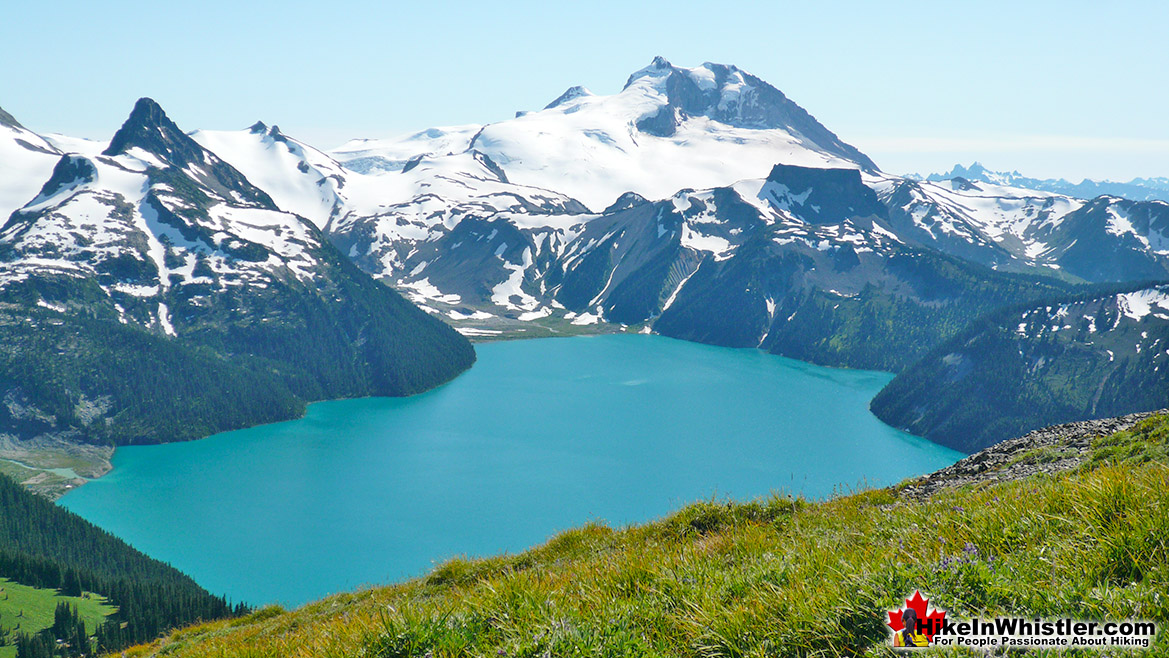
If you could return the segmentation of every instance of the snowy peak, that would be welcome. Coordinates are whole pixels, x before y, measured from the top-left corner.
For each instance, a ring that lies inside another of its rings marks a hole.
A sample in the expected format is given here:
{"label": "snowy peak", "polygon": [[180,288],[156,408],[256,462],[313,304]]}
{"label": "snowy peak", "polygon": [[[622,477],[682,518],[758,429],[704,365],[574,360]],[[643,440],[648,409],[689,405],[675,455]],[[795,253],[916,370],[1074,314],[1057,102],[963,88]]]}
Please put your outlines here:
{"label": "snowy peak", "polygon": [[36,195],[61,157],[62,151],[43,137],[25,128],[11,115],[0,109],[0,226],[12,212],[25,204]]}
{"label": "snowy peak", "polygon": [[103,155],[112,156],[127,154],[132,148],[137,147],[148,153],[163,157],[172,163],[180,166],[196,160],[196,152],[200,150],[169,118],[158,104],[152,99],[144,97],[137,101],[130,115],[114,136]]}
{"label": "snowy peak", "polygon": [[543,108],[546,110],[557,107],[576,99],[596,95],[583,86],[573,86],[568,89],[556,99]]}
{"label": "snowy peak", "polygon": [[170,119],[156,102],[149,98],[140,98],[123,126],[116,132],[103,156],[129,155],[144,162],[149,166],[162,169],[170,166],[182,171],[185,175],[223,198],[246,205],[274,208],[275,204],[267,194],[250,183],[239,171],[207,150],[185,133]]}
{"label": "snowy peak", "polygon": [[281,210],[294,213],[309,220],[323,230],[335,214],[346,204],[345,190],[350,177],[360,176],[345,169],[330,157],[314,148],[283,133],[278,126],[258,121],[245,130],[229,131],[196,131],[191,133],[192,139],[242,173],[248,181],[266,192]]}
{"label": "snowy peak", "polygon": [[1017,171],[1006,172],[989,170],[977,161],[967,167],[957,163],[948,173],[927,175],[923,180],[919,175],[906,177],[933,182],[942,182],[957,178],[963,178],[969,180],[1056,193],[1083,199],[1093,198],[1102,195],[1117,196],[1136,201],[1162,200],[1169,201],[1169,178],[1136,178],[1128,182],[1102,181],[1084,179],[1077,184],[1064,179],[1039,179],[1026,176]]}
{"label": "snowy peak", "polygon": [[650,65],[632,74],[626,83],[625,91],[641,87],[665,95],[666,103],[655,115],[643,117],[637,125],[642,131],[661,136],[672,136],[678,125],[688,117],[704,116],[732,127],[752,129],[782,129],[804,138],[824,151],[852,161],[871,171],[876,171],[877,167],[867,156],[842,141],[807,112],[770,84],[734,66],[707,62],[696,68],[678,68],[659,56]]}
{"label": "snowy peak", "polygon": [[962,178],[971,181],[977,181],[1002,185],[1015,185],[1029,180],[1017,171],[1007,172],[997,172],[987,169],[980,162],[975,161],[968,168],[956,163],[949,173],[941,174],[932,174],[925,179],[929,181],[936,182]]}
{"label": "snowy peak", "polygon": [[543,109],[519,114],[516,118],[489,124],[435,128],[388,140],[353,140],[330,153],[348,168],[361,173],[396,172],[407,168],[421,156],[433,159],[476,151],[490,158],[511,183],[558,192],[595,209],[606,208],[630,190],[652,201],[668,198],[682,188],[705,189],[729,185],[738,180],[761,177],[776,163],[829,168],[857,168],[875,173],[877,167],[867,156],[845,143],[771,85],[734,66],[710,63],[689,69],[675,66],[661,56],[629,77],[626,86],[616,94],[596,95],[581,87],[572,87]]}
{"label": "snowy peak", "polygon": [[34,206],[52,197],[61,195],[83,185],[97,181],[98,171],[93,162],[84,156],[73,154],[61,156],[49,179],[42,188],[38,196],[28,204]]}

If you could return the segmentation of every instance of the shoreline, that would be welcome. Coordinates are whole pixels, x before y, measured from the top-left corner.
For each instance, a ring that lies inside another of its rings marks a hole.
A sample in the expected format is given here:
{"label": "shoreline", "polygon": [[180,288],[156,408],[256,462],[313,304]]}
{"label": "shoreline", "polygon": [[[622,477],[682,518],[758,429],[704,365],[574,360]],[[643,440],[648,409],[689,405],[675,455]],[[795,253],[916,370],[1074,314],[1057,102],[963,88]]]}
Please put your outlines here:
{"label": "shoreline", "polygon": [[[112,459],[117,447],[71,442],[59,436],[37,436],[30,440],[10,439],[6,443],[0,438],[0,473],[6,473],[33,492],[55,501],[71,491],[112,471]],[[572,326],[570,331],[561,331],[536,322],[526,323],[544,330],[536,333],[502,331],[499,335],[466,336],[475,345],[543,339],[628,335],[647,335],[712,347],[723,347],[655,334],[646,330],[643,326],[624,326],[604,322],[580,326]],[[197,441],[224,433],[303,419],[311,406],[319,403],[385,396],[362,396],[358,397],[325,399],[306,402],[305,413],[293,418],[219,432],[190,440]],[[748,350],[810,366],[849,370],[858,369],[841,366],[824,366],[771,353],[757,348],[745,347],[724,349]],[[459,378],[457,377],[416,395],[422,396],[442,388]],[[457,329],[464,323],[447,322]],[[930,440],[910,435],[925,441]]]}

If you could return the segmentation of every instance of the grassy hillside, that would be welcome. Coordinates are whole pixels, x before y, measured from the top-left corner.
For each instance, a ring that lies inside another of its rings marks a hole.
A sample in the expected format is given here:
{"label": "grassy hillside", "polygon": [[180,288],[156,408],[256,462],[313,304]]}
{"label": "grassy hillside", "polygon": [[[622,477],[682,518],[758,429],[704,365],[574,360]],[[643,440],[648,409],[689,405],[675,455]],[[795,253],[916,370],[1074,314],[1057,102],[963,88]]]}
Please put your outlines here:
{"label": "grassy hillside", "polygon": [[[88,629],[95,629],[106,621],[106,617],[116,612],[116,608],[108,603],[103,597],[87,593],[80,597],[65,596],[55,589],[41,589],[20,584],[0,577],[0,634],[20,632],[32,635],[50,627],[54,621],[54,611],[59,603],[65,602],[76,607],[80,617]],[[16,654],[16,645],[9,643],[0,647],[0,658],[14,658]]]}
{"label": "grassy hillside", "polygon": [[[901,494],[899,488],[863,492],[816,504],[779,496],[749,503],[701,502],[655,523],[616,530],[595,523],[560,535],[540,547],[518,555],[446,563],[426,577],[398,585],[331,597],[289,613],[273,607],[233,621],[222,621],[177,631],[158,643],[132,650],[129,655],[248,657],[333,656],[729,656],[889,654],[885,613],[918,588],[956,616],[991,613],[1169,621],[1169,415],[1145,419],[1131,430],[1093,441],[1084,464],[1068,472],[941,490],[922,500]],[[1038,449],[1017,459],[1044,463],[1047,453]],[[1163,638],[1149,655],[1169,655],[1169,644]]]}

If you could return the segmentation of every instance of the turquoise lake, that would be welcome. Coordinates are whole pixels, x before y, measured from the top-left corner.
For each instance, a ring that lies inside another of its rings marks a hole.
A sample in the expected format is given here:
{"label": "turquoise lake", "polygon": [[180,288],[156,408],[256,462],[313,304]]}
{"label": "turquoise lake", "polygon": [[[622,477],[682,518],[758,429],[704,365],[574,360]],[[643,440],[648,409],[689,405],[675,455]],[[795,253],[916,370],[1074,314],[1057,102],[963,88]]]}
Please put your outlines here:
{"label": "turquoise lake", "polygon": [[779,491],[821,498],[862,486],[885,485],[948,465],[963,455],[884,425],[867,410],[869,401],[892,375],[876,372],[822,368],[752,350],[718,348],[652,336],[623,335],[515,341],[477,345],[478,363],[447,386],[407,399],[373,398],[317,403],[303,419],[231,432],[188,443],[117,449],[111,473],[64,496],[59,504],[189,574],[210,591],[253,604],[297,605],[331,593],[418,576],[448,557],[522,551],[560,531],[595,519],[616,526],[658,518],[694,500],[713,497],[748,499]]}

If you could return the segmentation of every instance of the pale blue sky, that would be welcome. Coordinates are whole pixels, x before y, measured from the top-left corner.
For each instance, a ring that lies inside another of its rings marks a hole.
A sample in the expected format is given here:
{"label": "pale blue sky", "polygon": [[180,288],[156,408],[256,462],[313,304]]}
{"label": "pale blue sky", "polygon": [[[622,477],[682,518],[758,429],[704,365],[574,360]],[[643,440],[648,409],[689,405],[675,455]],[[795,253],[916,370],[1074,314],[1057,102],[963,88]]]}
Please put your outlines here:
{"label": "pale blue sky", "polygon": [[1169,176],[1169,2],[979,2],[975,3],[761,2],[561,2],[242,2],[76,2],[17,0],[0,12],[0,104],[33,130],[109,139],[139,96],[152,96],[183,128],[235,129],[261,119],[324,149],[354,137],[384,137],[437,125],[490,122],[542,107],[569,86],[580,83],[599,93],[617,92],[629,74],[660,54],[681,66],[695,66],[705,61],[736,64],[772,83],[889,172],[932,171],[977,159],[993,169],[1016,168],[1029,175],[1126,179],[1136,176]]}

